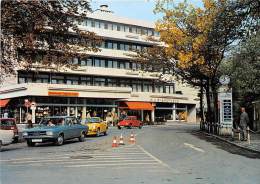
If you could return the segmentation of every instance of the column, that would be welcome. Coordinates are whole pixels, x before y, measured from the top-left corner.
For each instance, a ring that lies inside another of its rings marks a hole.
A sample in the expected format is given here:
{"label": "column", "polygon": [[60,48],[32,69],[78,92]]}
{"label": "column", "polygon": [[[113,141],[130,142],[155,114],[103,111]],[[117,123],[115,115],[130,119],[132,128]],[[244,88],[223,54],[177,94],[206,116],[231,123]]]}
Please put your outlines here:
{"label": "column", "polygon": [[78,115],[78,107],[76,105],[75,110],[75,117],[79,116]]}
{"label": "column", "polygon": [[31,107],[32,113],[32,124],[35,124],[35,113],[36,107]]}
{"label": "column", "polygon": [[70,116],[70,108],[71,107],[67,106],[67,116]]}
{"label": "column", "polygon": [[144,117],[143,110],[141,110],[141,121],[144,121]]}
{"label": "column", "polygon": [[173,118],[172,117],[173,121],[176,121],[176,104],[174,102],[172,109],[172,116]]}
{"label": "column", "polygon": [[86,107],[85,105],[82,109],[82,117],[80,118],[85,119],[86,117]]}
{"label": "column", "polygon": [[154,122],[155,120],[155,110],[152,110],[151,113],[151,122]]}

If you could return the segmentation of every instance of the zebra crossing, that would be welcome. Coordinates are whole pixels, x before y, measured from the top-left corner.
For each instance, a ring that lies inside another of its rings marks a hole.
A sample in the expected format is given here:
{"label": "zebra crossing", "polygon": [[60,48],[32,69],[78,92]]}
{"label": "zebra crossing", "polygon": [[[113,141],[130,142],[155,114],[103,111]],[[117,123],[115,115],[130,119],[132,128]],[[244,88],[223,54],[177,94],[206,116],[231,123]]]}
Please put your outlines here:
{"label": "zebra crossing", "polygon": [[139,145],[126,145],[121,147],[115,148],[111,148],[105,151],[96,151],[92,152],[82,151],[70,153],[51,154],[47,154],[43,157],[37,157],[37,156],[5,160],[1,160],[4,164],[9,166],[44,167],[82,168],[89,168],[87,169],[96,168],[130,168],[134,168],[147,169],[151,170],[153,169],[157,169],[169,170],[168,165],[164,163],[160,160],[151,154]]}

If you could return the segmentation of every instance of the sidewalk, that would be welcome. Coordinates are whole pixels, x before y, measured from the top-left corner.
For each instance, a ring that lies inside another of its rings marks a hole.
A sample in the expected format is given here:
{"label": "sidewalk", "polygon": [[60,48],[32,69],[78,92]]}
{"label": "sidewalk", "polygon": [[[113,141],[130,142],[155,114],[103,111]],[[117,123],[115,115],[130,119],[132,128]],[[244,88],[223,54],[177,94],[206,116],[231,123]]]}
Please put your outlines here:
{"label": "sidewalk", "polygon": [[210,135],[219,139],[227,142],[231,144],[247,150],[256,152],[260,153],[260,134],[252,133],[250,135],[250,145],[248,141],[240,141],[236,138],[234,141],[231,136],[222,136],[211,134],[208,133],[203,131],[205,134]]}

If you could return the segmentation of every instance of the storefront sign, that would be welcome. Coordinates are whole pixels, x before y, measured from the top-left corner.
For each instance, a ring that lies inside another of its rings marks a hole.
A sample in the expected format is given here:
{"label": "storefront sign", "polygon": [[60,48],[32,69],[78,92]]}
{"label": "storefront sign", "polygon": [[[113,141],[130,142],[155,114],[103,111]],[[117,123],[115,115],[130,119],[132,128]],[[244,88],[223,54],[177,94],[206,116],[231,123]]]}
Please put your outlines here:
{"label": "storefront sign", "polygon": [[175,99],[160,98],[150,98],[150,101],[153,102],[164,102],[173,103],[177,103],[180,101]]}
{"label": "storefront sign", "polygon": [[78,97],[79,95],[79,93],[77,92],[71,92],[57,91],[49,91],[48,94],[50,96],[59,96],[74,97]]}

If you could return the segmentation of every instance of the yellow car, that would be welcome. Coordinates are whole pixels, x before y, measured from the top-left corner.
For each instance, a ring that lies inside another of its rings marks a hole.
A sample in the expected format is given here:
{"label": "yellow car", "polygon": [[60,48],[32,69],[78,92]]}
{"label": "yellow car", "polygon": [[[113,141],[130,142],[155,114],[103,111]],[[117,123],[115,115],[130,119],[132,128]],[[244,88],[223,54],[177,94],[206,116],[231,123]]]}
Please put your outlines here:
{"label": "yellow car", "polygon": [[103,133],[105,135],[107,135],[108,126],[106,122],[101,120],[99,117],[90,117],[92,118],[87,118],[82,120],[82,124],[87,125],[89,127],[87,135],[94,135],[99,136]]}

